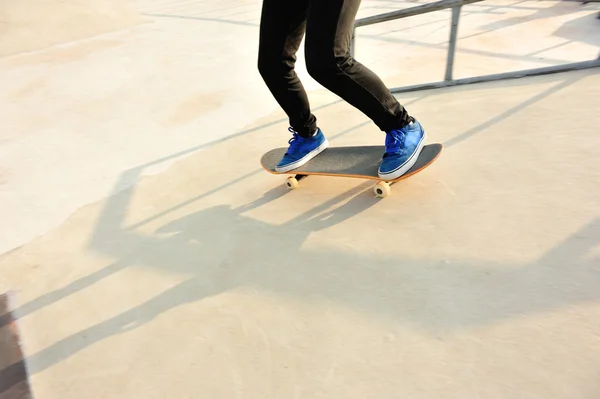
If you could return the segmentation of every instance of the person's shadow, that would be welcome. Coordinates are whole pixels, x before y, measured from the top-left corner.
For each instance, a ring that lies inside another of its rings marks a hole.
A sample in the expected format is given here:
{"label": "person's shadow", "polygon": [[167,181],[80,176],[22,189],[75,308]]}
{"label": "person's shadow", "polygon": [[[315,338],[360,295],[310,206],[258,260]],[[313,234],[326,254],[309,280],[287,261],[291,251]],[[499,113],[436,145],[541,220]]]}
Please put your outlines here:
{"label": "person's shadow", "polygon": [[[368,184],[363,184],[280,225],[268,224],[242,214],[282,198],[285,188],[274,189],[261,198],[238,208],[220,205],[181,217],[158,228],[153,236],[139,236],[113,240],[111,250],[122,255],[119,268],[140,264],[188,277],[180,283],[136,307],[74,334],[29,357],[30,371],[36,373],[105,338],[143,325],[159,315],[181,305],[240,288],[254,288],[276,295],[307,299],[324,298],[369,315],[408,323],[426,333],[435,335],[456,329],[496,322],[502,319],[564,306],[576,302],[600,299],[598,266],[600,258],[585,256],[600,240],[600,217],[539,259],[527,265],[508,265],[470,260],[452,260],[448,263],[437,260],[427,260],[385,255],[372,255],[336,250],[303,250],[303,245],[312,233],[327,228],[367,210],[379,201],[373,196]],[[562,286],[565,280],[578,289],[566,290]],[[373,232],[364,231],[356,233],[356,240]],[[384,248],[373,248],[373,253],[385,253]],[[115,232],[104,231],[114,237]],[[349,199],[340,206],[334,205]]]}
{"label": "person's shadow", "polygon": [[[31,311],[89,286],[127,267],[142,265],[189,277],[182,282],[134,308],[70,336],[29,357],[28,362],[31,374],[37,373],[83,349],[112,335],[138,327],[170,309],[243,286],[259,284],[276,291],[279,283],[290,271],[290,264],[303,267],[292,274],[305,273],[304,266],[315,266],[310,260],[316,254],[305,254],[300,247],[312,232],[332,226],[375,205],[379,201],[374,196],[368,182],[354,187],[348,191],[279,226],[265,223],[243,215],[243,213],[255,209],[284,196],[288,190],[281,186],[267,192],[260,198],[238,208],[220,205],[200,211],[172,221],[157,229],[154,235],[141,235],[122,229],[120,219],[113,219],[132,193],[124,192],[110,199],[104,213],[112,222],[100,223],[94,239],[95,247],[119,257],[118,261],[59,290],[22,307],[20,313]],[[334,205],[349,199],[340,206]],[[333,206],[333,210],[323,212]]]}

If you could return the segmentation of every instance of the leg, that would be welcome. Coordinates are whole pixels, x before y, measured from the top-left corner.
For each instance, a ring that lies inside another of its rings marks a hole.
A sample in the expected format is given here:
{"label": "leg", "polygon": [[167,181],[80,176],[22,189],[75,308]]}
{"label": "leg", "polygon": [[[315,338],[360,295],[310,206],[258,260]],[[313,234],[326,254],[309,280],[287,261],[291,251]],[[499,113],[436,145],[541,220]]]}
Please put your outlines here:
{"label": "leg", "polygon": [[302,136],[308,137],[317,129],[315,116],[311,113],[308,98],[304,88],[295,71],[296,55],[305,32],[308,7],[308,0],[263,0],[259,42],[258,69],[263,79],[276,100],[289,118],[291,127]]}
{"label": "leg", "polygon": [[380,171],[380,177],[389,180],[395,179],[409,170],[416,161],[424,143],[425,135],[421,126],[394,97],[379,77],[352,57],[349,50],[351,37],[355,19],[361,0],[310,0],[307,24],[306,50],[307,70],[321,85],[335,93],[369,117],[381,130],[386,132],[386,149]]}
{"label": "leg", "polygon": [[347,102],[360,110],[373,120],[376,125],[383,131],[402,128],[412,120],[408,114],[377,75],[350,56],[349,47],[356,14],[360,6],[361,0],[311,0],[309,11],[306,44],[306,58],[308,71],[320,84],[341,97]]}
{"label": "leg", "polygon": [[308,9],[308,0],[263,0],[260,30],[260,38],[258,66],[259,71],[270,91],[289,118],[291,129],[293,135],[289,149],[277,167],[277,171],[284,172],[294,169],[304,164],[317,155],[327,147],[328,143],[321,131],[317,127],[316,117],[311,113],[308,98],[304,88],[294,69],[296,60],[296,54],[305,32]]}

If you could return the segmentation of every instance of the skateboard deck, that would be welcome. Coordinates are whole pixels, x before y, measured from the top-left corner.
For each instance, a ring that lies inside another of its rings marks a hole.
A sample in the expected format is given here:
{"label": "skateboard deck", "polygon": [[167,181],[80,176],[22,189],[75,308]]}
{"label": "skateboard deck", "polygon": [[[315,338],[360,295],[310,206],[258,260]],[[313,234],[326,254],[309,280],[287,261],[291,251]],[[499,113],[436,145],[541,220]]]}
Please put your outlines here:
{"label": "skateboard deck", "polygon": [[355,146],[329,147],[307,163],[299,168],[286,172],[278,172],[274,169],[285,153],[287,149],[283,147],[273,149],[264,154],[261,159],[261,166],[267,171],[273,174],[281,174],[294,175],[289,177],[286,184],[291,189],[297,188],[299,180],[307,176],[314,175],[337,177],[360,178],[380,181],[374,188],[375,194],[383,198],[390,193],[390,184],[407,178],[421,171],[433,163],[440,155],[444,147],[440,142],[424,146],[416,162],[411,169],[397,179],[385,181],[378,176],[378,170],[385,147],[381,146]]}

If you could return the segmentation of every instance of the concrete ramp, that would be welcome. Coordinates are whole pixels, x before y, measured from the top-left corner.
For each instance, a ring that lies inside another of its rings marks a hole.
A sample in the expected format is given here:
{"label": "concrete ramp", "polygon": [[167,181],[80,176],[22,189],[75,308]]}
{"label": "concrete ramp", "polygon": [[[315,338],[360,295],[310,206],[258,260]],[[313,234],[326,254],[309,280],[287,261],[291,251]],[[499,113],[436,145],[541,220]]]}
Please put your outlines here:
{"label": "concrete ramp", "polygon": [[[138,0],[140,15],[153,15],[154,23],[0,60],[0,292],[15,292],[8,317],[0,304],[0,329],[18,322],[24,353],[14,344],[0,351],[0,390],[15,392],[28,380],[36,398],[85,399],[234,398],[381,399],[598,399],[600,390],[600,111],[600,69],[398,95],[399,99],[427,130],[429,141],[446,144],[441,157],[426,170],[393,186],[391,197],[376,199],[370,181],[312,176],[290,192],[281,177],[262,170],[259,157],[289,140],[288,122],[255,70],[260,0]],[[461,19],[456,78],[590,59],[597,56],[600,37],[593,7],[563,2],[487,1],[469,8]],[[390,86],[425,82],[442,77],[449,18],[441,13],[360,30],[358,45],[359,58],[379,72]],[[318,88],[309,92],[312,107],[332,146],[381,145],[385,137],[367,117],[334,95]],[[73,34],[90,35],[110,26],[79,21],[77,29],[52,32],[55,40],[73,40]],[[371,14],[415,4],[411,1],[366,0],[361,12]],[[35,26],[54,11],[28,15],[37,3],[25,1],[32,8],[10,5]],[[113,5],[107,8],[86,14],[90,21],[100,21]],[[78,2],[55,2],[57,7]],[[37,36],[31,44],[44,45]]]}

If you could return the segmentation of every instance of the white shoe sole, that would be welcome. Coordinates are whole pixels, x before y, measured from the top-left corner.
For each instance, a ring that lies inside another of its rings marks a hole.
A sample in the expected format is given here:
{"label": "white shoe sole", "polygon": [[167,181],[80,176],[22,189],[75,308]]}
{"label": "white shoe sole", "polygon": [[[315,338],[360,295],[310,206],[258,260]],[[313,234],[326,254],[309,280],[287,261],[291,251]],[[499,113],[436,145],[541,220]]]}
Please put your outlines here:
{"label": "white shoe sole", "polygon": [[275,170],[280,173],[284,173],[298,168],[304,165],[328,147],[328,141],[326,138],[325,141],[318,147],[309,153],[303,158],[299,160],[289,164],[282,167],[276,167]]}
{"label": "white shoe sole", "polygon": [[383,180],[389,181],[398,178],[404,174],[412,168],[417,161],[420,154],[425,144],[427,136],[425,131],[422,138],[418,145],[416,150],[411,157],[405,163],[395,170],[384,174],[378,173],[379,177]]}

